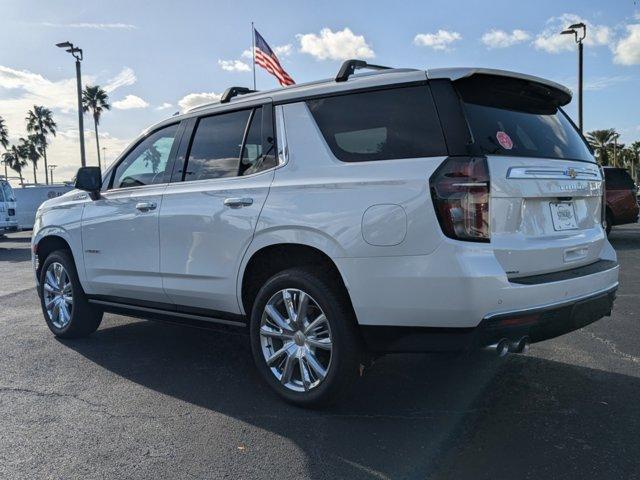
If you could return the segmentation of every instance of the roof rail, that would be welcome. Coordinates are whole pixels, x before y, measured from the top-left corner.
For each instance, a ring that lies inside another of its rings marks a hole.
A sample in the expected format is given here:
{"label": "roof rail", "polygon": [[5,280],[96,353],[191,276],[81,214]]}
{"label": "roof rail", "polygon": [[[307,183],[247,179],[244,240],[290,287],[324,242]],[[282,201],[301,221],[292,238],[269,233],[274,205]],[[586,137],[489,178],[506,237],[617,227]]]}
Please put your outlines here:
{"label": "roof rail", "polygon": [[240,87],[234,86],[226,89],[221,98],[219,103],[227,103],[235,96],[257,92],[257,90],[253,90],[245,87]]}
{"label": "roof rail", "polygon": [[335,79],[336,82],[342,82],[347,81],[350,76],[354,74],[356,69],[363,69],[365,68],[375,70],[382,70],[391,69],[391,67],[384,66],[378,65],[370,64],[362,60],[350,59],[352,60],[346,60],[342,65]]}

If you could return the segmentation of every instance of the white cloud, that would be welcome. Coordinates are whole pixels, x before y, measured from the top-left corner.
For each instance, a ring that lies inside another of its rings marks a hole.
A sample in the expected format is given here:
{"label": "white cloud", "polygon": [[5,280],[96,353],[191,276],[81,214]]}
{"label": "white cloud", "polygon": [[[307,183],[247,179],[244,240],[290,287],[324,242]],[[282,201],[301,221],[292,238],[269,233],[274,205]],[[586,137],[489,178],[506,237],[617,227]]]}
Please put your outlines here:
{"label": "white cloud", "polygon": [[[276,55],[280,58],[290,56],[293,52],[293,44],[287,44],[285,45],[275,46],[273,49]],[[252,59],[253,57],[251,48],[247,48],[241,53],[241,57],[247,59]]]}
{"label": "white cloud", "polygon": [[137,77],[132,69],[128,67],[124,67],[116,76],[108,80],[107,81],[104,87],[104,89],[108,94],[119,88],[124,86],[128,86],[132,85],[137,81]]}
{"label": "white cloud", "polygon": [[125,98],[121,100],[113,102],[112,104],[114,108],[122,110],[135,109],[145,108],[149,106],[148,102],[141,98],[135,95],[129,95],[125,96]]}
{"label": "white cloud", "polygon": [[560,53],[564,51],[571,51],[576,48],[574,35],[561,35],[560,32],[572,24],[582,22],[586,24],[587,28],[587,36],[584,41],[584,44],[590,46],[601,46],[610,44],[613,38],[613,34],[611,28],[607,26],[593,24],[574,14],[568,14],[566,13],[557,17],[552,17],[546,21],[547,27],[537,35],[533,43],[536,48],[551,53]]}
{"label": "white cloud", "polygon": [[590,78],[585,81],[584,88],[587,91],[596,91],[605,89],[617,84],[632,80],[630,76],[624,76],[620,75],[618,76],[610,76],[598,77]]}
{"label": "white cloud", "polygon": [[457,32],[440,29],[435,33],[423,33],[417,34],[414,38],[414,45],[429,47],[435,50],[446,51],[450,49],[451,44],[462,39],[462,35]]}
{"label": "white cloud", "polygon": [[218,60],[218,64],[223,70],[228,71],[247,72],[251,71],[251,67],[246,63],[239,60]]}
{"label": "white cloud", "polygon": [[319,35],[314,33],[298,34],[297,36],[300,46],[300,51],[311,55],[317,59],[322,60],[344,60],[352,58],[359,58],[361,59],[372,58],[376,55],[373,50],[362,35],[355,35],[349,28],[345,28],[341,31],[334,32],[329,28],[322,28]]}
{"label": "white cloud", "polygon": [[[623,65],[636,65],[640,64],[640,24],[626,25],[627,35],[616,43],[613,49],[614,51],[614,62]],[[636,18],[640,20],[640,14],[636,14]]]}
{"label": "white cloud", "polygon": [[45,27],[64,28],[94,29],[102,30],[113,29],[121,29],[130,30],[138,28],[135,25],[123,23],[92,23],[88,22],[74,23],[63,24],[59,23],[46,22],[42,22],[38,24]]}
{"label": "white cloud", "polygon": [[156,107],[156,110],[164,110],[172,107],[173,106],[171,103],[165,102],[160,105]]}
{"label": "white cloud", "polygon": [[[58,166],[54,174],[56,181],[69,180],[75,173],[80,165],[77,123],[77,100],[75,75],[71,77],[53,81],[39,74],[25,70],[19,70],[0,65],[0,113],[7,123],[11,142],[16,142],[19,137],[26,135],[25,126],[25,118],[27,111],[35,105],[43,105],[52,110],[54,119],[58,126],[58,135],[50,138],[47,153],[49,163]],[[130,140],[113,137],[104,129],[101,133],[101,147],[106,147],[107,158],[111,162],[125,147]],[[97,165],[97,155],[95,145],[95,136],[93,130],[87,128],[85,133],[87,161],[89,165]],[[84,84],[96,84],[97,77],[86,72],[83,76]],[[40,181],[44,179],[42,168],[38,172]],[[85,126],[92,123],[86,121]],[[32,173],[27,168],[27,174]]]}
{"label": "white cloud", "polygon": [[291,44],[285,44],[287,45],[283,45],[274,47],[274,50],[275,54],[279,57],[283,57],[290,56],[293,51],[293,45]]}
{"label": "white cloud", "polygon": [[204,92],[202,93],[192,93],[185,96],[178,101],[178,105],[183,112],[195,107],[201,105],[214,102],[220,100],[221,94],[210,92],[208,93]]}
{"label": "white cloud", "polygon": [[520,29],[513,29],[510,33],[503,30],[493,29],[481,36],[481,41],[489,48],[506,48],[528,40],[532,37],[528,32]]}

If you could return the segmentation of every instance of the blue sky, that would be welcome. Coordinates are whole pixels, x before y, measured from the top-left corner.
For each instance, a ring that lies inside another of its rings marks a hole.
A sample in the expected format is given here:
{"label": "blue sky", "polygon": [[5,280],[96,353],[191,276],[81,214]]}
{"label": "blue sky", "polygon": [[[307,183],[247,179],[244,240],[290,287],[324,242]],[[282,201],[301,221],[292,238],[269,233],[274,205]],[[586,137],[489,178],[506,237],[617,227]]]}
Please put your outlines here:
{"label": "blue sky", "polygon": [[[343,58],[364,57],[381,64],[407,67],[482,66],[515,70],[550,78],[575,89],[577,61],[575,47],[570,38],[556,35],[561,28],[580,18],[590,26],[585,51],[585,129],[617,127],[624,141],[640,140],[640,5],[631,0],[601,1],[545,1],[525,2],[429,1],[382,2],[374,1],[273,2],[225,1],[58,1],[2,0],[0,27],[0,113],[7,121],[12,141],[23,135],[26,110],[35,102],[52,108],[61,131],[51,144],[50,161],[58,165],[56,179],[71,178],[79,163],[73,58],[53,44],[68,40],[84,49],[83,81],[108,87],[114,108],[101,119],[101,139],[109,163],[145,127],[187,106],[219,95],[228,85],[251,85],[250,59],[242,54],[251,44],[250,21],[280,54],[281,62],[297,83],[334,76]],[[91,118],[85,117],[88,163],[97,164]],[[258,89],[277,88],[275,78],[258,68]],[[573,103],[568,112],[575,114]]]}

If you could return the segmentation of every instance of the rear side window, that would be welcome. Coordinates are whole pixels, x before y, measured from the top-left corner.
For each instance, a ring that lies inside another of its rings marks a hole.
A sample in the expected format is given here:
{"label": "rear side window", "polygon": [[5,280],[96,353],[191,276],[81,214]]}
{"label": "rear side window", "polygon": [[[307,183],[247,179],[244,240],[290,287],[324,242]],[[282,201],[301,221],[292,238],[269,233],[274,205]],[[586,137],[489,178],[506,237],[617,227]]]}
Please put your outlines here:
{"label": "rear side window", "polygon": [[198,122],[191,146],[185,171],[185,181],[192,181],[237,176],[239,167],[241,149],[244,135],[251,112],[251,110],[239,111],[201,118]]}
{"label": "rear side window", "polygon": [[356,93],[311,100],[306,102],[324,138],[335,156],[341,161],[352,162],[440,156],[447,154],[442,131],[428,85],[422,85]]}
{"label": "rear side window", "polygon": [[631,177],[627,171],[620,169],[616,169],[604,168],[605,175],[606,187],[612,189],[633,189],[635,185]]}
{"label": "rear side window", "polygon": [[569,99],[566,93],[555,90],[534,82],[486,75],[479,75],[454,82],[463,101],[465,113],[474,138],[475,145],[480,154],[579,160],[594,162],[594,158],[585,142],[560,108]]}

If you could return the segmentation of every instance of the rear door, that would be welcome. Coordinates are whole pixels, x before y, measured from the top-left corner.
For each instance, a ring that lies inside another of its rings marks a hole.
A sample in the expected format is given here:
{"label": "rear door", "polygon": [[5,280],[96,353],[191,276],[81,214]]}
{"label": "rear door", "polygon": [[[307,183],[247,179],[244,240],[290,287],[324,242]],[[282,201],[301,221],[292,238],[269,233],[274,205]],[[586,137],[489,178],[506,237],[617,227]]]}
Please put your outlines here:
{"label": "rear door", "polygon": [[496,256],[509,276],[515,277],[563,270],[597,261],[605,240],[600,220],[602,189],[601,174],[586,143],[560,107],[571,99],[567,92],[534,81],[490,75],[477,75],[454,82],[463,101],[463,107],[473,138],[473,153],[487,157],[491,182],[490,194],[491,242]]}
{"label": "rear door", "polygon": [[236,292],[236,279],[242,257],[252,239],[258,218],[273,179],[275,166],[272,106],[268,104],[261,106],[197,118],[189,143],[183,142],[173,181],[165,190],[160,215],[160,262],[165,292],[183,313],[223,316],[220,313],[240,313]]}

